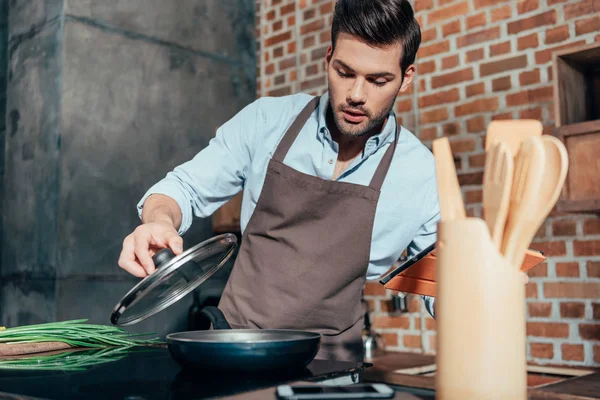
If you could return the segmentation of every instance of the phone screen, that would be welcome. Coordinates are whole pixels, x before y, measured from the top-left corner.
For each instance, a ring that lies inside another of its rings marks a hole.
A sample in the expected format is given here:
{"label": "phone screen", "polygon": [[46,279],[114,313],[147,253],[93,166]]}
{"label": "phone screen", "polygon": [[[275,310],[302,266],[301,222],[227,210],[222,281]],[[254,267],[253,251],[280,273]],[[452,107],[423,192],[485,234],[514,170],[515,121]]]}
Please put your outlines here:
{"label": "phone screen", "polygon": [[350,393],[378,393],[372,386],[343,386],[337,387],[338,386],[327,387],[292,387],[294,394],[327,394]]}

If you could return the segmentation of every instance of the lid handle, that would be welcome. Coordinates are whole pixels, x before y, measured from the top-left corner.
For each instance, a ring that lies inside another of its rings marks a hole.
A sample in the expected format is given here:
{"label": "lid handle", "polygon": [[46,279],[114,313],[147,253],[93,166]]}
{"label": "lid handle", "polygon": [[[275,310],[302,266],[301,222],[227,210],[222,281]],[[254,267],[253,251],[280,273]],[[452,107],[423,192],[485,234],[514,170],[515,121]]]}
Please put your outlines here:
{"label": "lid handle", "polygon": [[157,252],[152,258],[154,264],[157,269],[162,265],[164,264],[174,257],[175,257],[175,255],[170,248],[164,248]]}
{"label": "lid handle", "polygon": [[231,326],[230,326],[221,310],[214,306],[205,306],[200,312],[209,319],[213,326],[215,330],[227,329],[231,329]]}

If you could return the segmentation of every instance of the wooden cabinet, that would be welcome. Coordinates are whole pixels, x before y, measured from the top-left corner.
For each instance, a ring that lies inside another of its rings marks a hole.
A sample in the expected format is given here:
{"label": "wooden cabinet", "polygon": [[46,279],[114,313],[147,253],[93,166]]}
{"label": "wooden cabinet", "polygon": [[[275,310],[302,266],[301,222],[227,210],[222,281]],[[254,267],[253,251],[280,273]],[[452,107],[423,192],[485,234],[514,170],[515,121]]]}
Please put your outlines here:
{"label": "wooden cabinet", "polygon": [[569,154],[569,170],[562,195],[557,206],[559,210],[567,212],[600,212],[600,43],[554,53],[553,62],[555,117],[556,122],[555,133],[563,142]]}

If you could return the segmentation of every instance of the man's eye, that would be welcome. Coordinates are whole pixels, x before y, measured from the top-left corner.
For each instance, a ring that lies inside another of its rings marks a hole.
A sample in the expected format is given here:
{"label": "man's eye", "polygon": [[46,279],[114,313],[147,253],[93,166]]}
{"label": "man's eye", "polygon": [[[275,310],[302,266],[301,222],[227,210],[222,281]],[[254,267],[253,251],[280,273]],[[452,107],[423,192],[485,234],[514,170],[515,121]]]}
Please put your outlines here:
{"label": "man's eye", "polygon": [[385,80],[375,80],[371,82],[377,86],[382,86],[386,84],[388,82]]}
{"label": "man's eye", "polygon": [[346,73],[340,70],[337,71],[340,76],[343,77],[348,77],[352,76],[350,74],[346,74]]}

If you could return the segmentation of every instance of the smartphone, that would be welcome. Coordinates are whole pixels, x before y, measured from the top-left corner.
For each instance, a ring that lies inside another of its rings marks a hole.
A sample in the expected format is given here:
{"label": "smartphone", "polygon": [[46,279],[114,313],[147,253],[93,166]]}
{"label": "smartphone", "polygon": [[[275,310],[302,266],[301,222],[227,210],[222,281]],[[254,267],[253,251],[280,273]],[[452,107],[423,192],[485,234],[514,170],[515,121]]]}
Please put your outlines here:
{"label": "smartphone", "polygon": [[381,284],[385,284],[389,282],[393,278],[406,270],[415,264],[426,256],[434,250],[436,244],[435,242],[430,245],[417,254],[410,258],[402,264],[381,278],[379,281]]}
{"label": "smartphone", "polygon": [[277,387],[277,395],[280,400],[316,400],[339,399],[389,399],[394,397],[395,393],[388,385],[382,384],[355,384],[346,386],[315,386],[293,385],[281,385]]}

